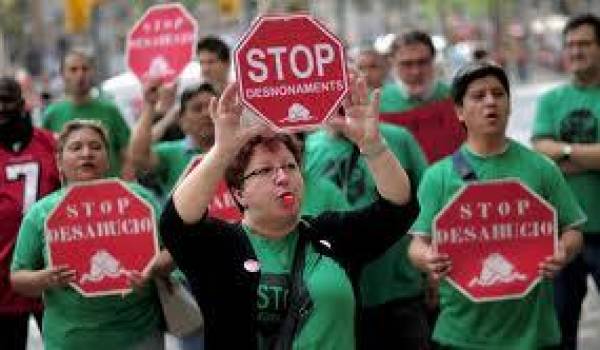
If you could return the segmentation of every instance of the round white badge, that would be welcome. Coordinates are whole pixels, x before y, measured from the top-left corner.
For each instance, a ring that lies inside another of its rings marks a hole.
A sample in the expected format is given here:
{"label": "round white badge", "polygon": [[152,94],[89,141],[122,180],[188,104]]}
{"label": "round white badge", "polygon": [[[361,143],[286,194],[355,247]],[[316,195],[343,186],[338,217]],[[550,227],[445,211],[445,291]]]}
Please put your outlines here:
{"label": "round white badge", "polygon": [[260,263],[257,261],[253,259],[248,259],[250,260],[246,260],[243,265],[245,270],[249,272],[258,272],[260,269]]}

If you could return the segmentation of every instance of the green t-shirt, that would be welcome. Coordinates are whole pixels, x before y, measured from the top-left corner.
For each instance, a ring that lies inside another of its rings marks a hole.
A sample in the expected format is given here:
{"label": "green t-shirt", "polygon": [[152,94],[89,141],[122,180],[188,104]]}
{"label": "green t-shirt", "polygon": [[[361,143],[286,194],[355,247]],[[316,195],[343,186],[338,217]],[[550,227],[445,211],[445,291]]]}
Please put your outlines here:
{"label": "green t-shirt", "polygon": [[[588,144],[600,142],[600,87],[582,88],[569,84],[553,90],[545,94],[540,98],[533,126],[532,138],[548,138],[569,143],[581,143]],[[600,215],[597,214],[600,209],[600,196],[593,189],[600,188],[600,170],[589,170],[578,174],[564,174],[567,182],[576,196],[581,206],[588,217],[588,221],[583,228],[584,233],[600,234]]]}
{"label": "green t-shirt", "polygon": [[[44,290],[43,297],[45,308],[43,318],[43,341],[45,350],[85,350],[128,349],[159,329],[161,317],[161,306],[154,284],[140,290],[130,293],[123,297],[118,295],[88,298],[83,296],[70,287]],[[11,271],[26,270],[38,270],[46,268],[48,263],[48,255],[44,232],[44,221],[65,194],[64,188],[45,197],[33,205],[27,213],[21,225],[12,261]],[[128,184],[131,189],[156,207],[152,196],[138,184]]]}
{"label": "green t-shirt", "polygon": [[153,172],[156,175],[162,196],[167,196],[170,192],[188,165],[190,160],[202,152],[199,148],[191,147],[187,139],[172,141],[165,141],[160,143],[153,147],[153,149],[159,160],[159,164]]}
{"label": "green t-shirt", "polygon": [[[305,266],[303,274],[308,291],[314,304],[312,312],[298,335],[294,340],[292,349],[346,350],[355,348],[354,320],[355,316],[355,301],[351,283],[342,267],[330,258],[317,253],[311,245],[307,245],[305,255]],[[261,276],[259,286],[257,303],[259,328],[266,334],[277,331],[277,326],[284,317],[288,293],[288,280],[298,239],[297,231],[291,233],[280,239],[270,239],[251,233],[248,227],[244,227],[260,263]],[[260,340],[259,336],[259,350],[267,350]]]}
{"label": "green t-shirt", "polygon": [[[324,130],[319,130],[308,136],[305,143],[305,172],[313,177],[322,177],[330,179],[342,191],[351,208],[361,208],[373,202],[378,197],[378,191],[366,163],[362,157],[356,157],[358,151],[352,143],[342,138],[333,136]],[[375,306],[399,298],[404,298],[417,296],[423,292],[423,282],[421,273],[412,266],[407,257],[407,251],[410,237],[406,236],[399,240],[380,257],[366,266],[361,275],[360,285],[362,304],[366,306]],[[403,128],[397,126],[382,124],[380,130],[390,149],[399,160],[411,178],[412,186],[416,188],[426,167],[426,161],[420,148],[410,133]]]}
{"label": "green t-shirt", "polygon": [[71,102],[66,100],[51,104],[45,111],[42,123],[42,127],[57,133],[61,132],[64,124],[75,119],[86,119],[95,120],[101,122],[108,132],[110,145],[109,146],[110,167],[109,176],[120,176],[121,168],[121,153],[125,150],[128,145],[130,134],[130,130],[118,109],[111,101],[99,98],[95,98],[82,105],[75,105]]}
{"label": "green t-shirt", "polygon": [[[460,348],[493,350],[497,349],[530,350],[559,343],[560,334],[553,304],[553,290],[551,280],[543,279],[531,292],[522,299],[476,303],[469,300],[443,279],[440,286],[440,314],[434,330],[434,339],[442,344]],[[460,149],[479,180],[488,180],[510,178],[517,178],[531,189],[554,206],[558,214],[558,225],[562,228],[583,223],[585,217],[557,167],[548,159],[511,140],[506,151],[499,155],[484,157],[475,155],[464,144]],[[451,157],[447,157],[428,168],[423,177],[418,193],[420,213],[411,230],[415,234],[431,234],[431,228],[434,217],[452,198],[455,193],[465,184],[453,166]]]}
{"label": "green t-shirt", "polygon": [[385,85],[382,89],[380,99],[380,112],[384,113],[393,112],[401,112],[409,110],[422,105],[424,102],[441,100],[450,97],[450,88],[444,82],[436,81],[431,95],[427,101],[423,101],[409,98],[398,83],[392,82]]}
{"label": "green t-shirt", "polygon": [[348,210],[349,206],[343,194],[337,186],[328,179],[320,177],[312,177],[308,174],[304,174],[304,195],[302,203],[301,214],[315,216],[325,211],[339,211]]}

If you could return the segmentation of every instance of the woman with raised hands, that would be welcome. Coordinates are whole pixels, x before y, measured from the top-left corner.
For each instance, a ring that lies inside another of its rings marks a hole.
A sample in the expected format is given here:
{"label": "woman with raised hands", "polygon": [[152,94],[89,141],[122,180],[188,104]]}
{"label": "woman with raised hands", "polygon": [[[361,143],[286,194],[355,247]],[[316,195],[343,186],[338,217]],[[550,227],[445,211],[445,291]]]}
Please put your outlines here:
{"label": "woman with raised hands", "polygon": [[[407,219],[417,208],[409,207],[410,185],[406,174],[379,134],[378,121],[379,93],[369,102],[367,88],[363,80],[351,78],[350,92],[344,103],[346,114],[334,117],[331,123],[359,147],[376,182],[380,199],[361,210],[346,212],[326,212],[317,216],[300,216],[304,184],[301,169],[301,152],[293,138],[286,134],[277,134],[260,125],[245,125],[241,120],[242,110],[235,84],[229,85],[218,100],[211,100],[211,117],[215,126],[215,143],[203,160],[174,191],[161,217],[161,229],[165,245],[188,279],[205,318],[205,349],[355,349],[355,294],[351,283],[363,265],[380,255],[398,239],[397,232],[405,232],[411,223]],[[206,216],[207,209],[218,182],[224,177],[243,214],[242,223],[231,224]]]}

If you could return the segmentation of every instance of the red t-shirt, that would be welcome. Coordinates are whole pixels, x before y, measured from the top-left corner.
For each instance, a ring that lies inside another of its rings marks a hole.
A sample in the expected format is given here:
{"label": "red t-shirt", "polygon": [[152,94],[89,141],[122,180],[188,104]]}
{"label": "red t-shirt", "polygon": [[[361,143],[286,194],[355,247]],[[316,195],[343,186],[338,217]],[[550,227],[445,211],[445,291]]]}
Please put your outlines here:
{"label": "red t-shirt", "polygon": [[32,138],[28,145],[17,153],[0,145],[0,301],[0,313],[20,313],[41,310],[40,300],[23,297],[17,294],[10,289],[9,271],[15,243],[23,215],[34,202],[57,189],[60,185],[59,176],[55,158],[56,141],[50,132],[34,128]]}

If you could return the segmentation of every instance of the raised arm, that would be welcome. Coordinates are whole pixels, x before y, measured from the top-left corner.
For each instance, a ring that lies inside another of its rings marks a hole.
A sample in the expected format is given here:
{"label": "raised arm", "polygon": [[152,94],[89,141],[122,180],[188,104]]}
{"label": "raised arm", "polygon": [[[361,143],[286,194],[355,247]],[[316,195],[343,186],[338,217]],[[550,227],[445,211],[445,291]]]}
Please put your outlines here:
{"label": "raised arm", "polygon": [[177,187],[172,196],[175,208],[183,221],[187,223],[193,223],[201,219],[207,209],[208,205],[212,199],[218,183],[223,179],[226,168],[247,140],[253,136],[265,130],[263,124],[247,127],[241,125],[242,106],[237,95],[237,84],[233,83],[226,87],[218,101],[214,97],[211,101],[210,108],[211,118],[215,127],[215,143],[203,159]]}
{"label": "raised arm", "polygon": [[344,102],[345,116],[337,116],[330,121],[330,125],[335,129],[340,131],[358,147],[368,166],[381,196],[396,204],[406,204],[410,199],[410,180],[399,162],[387,146],[379,131],[379,89],[373,93],[373,97],[369,102],[367,86],[364,79],[352,77],[350,83],[350,93]]}
{"label": "raised arm", "polygon": [[156,107],[158,100],[159,89],[161,88],[161,84],[160,80],[150,80],[144,87],[142,112],[132,132],[129,148],[129,155],[134,168],[138,171],[150,171],[154,169],[158,166],[159,160],[157,156],[152,150],[153,136],[152,138],[153,118],[157,111]]}

